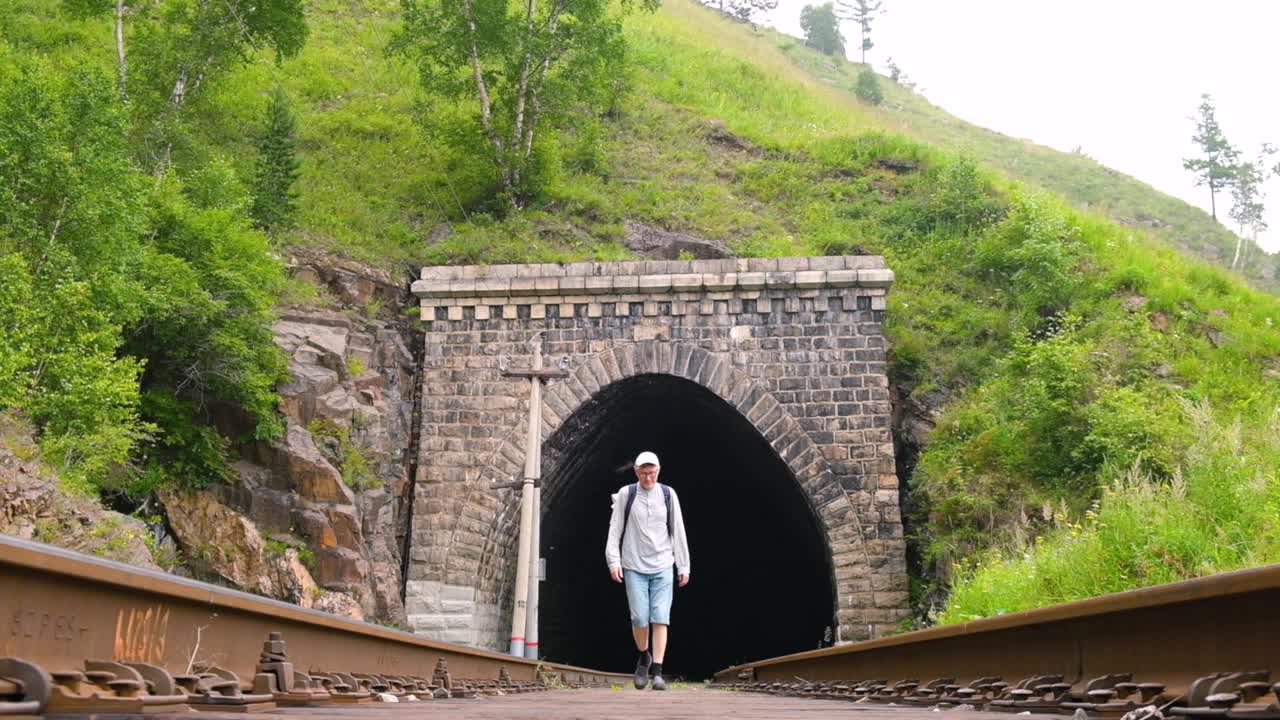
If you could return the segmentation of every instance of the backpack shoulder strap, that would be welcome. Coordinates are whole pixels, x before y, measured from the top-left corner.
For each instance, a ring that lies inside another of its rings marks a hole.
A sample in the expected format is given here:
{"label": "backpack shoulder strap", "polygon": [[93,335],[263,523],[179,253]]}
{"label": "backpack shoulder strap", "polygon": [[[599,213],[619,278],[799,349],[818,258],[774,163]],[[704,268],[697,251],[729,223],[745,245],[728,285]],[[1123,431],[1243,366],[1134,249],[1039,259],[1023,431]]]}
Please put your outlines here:
{"label": "backpack shoulder strap", "polygon": [[627,499],[624,508],[624,517],[619,541],[621,545],[625,538],[625,534],[628,526],[630,513],[635,500],[636,494],[638,487],[638,482],[627,487]]}
{"label": "backpack shoulder strap", "polygon": [[673,506],[671,492],[670,488],[665,484],[661,485],[666,506],[667,528],[669,537],[673,537]]}

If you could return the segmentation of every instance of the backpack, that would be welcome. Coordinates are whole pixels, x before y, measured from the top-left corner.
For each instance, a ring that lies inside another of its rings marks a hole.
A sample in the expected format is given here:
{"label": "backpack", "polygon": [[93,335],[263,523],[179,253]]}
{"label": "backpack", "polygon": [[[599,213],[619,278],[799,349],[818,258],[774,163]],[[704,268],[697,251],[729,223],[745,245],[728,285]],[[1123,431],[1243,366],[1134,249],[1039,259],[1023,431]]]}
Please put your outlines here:
{"label": "backpack", "polygon": [[[624,518],[619,543],[621,545],[625,537],[625,533],[629,522],[630,511],[634,503],[639,484],[638,482],[629,486],[628,491],[628,496],[625,504],[624,513]],[[669,537],[673,537],[673,507],[670,488],[663,484],[659,484],[662,490],[667,512],[667,528]]]}

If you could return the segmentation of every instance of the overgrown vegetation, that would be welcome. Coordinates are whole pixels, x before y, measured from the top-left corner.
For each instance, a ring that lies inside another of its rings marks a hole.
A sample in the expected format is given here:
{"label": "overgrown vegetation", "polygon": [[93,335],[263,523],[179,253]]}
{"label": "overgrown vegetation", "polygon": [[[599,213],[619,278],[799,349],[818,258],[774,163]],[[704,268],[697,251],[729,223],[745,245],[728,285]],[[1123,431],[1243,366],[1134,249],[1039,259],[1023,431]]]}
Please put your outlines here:
{"label": "overgrown vegetation", "polygon": [[345,484],[354,491],[376,488],[381,482],[366,454],[366,450],[353,440],[350,429],[326,418],[318,418],[307,425],[307,429],[315,439],[320,449],[341,473]]}
{"label": "overgrown vegetation", "polygon": [[[880,79],[885,102],[876,108],[855,98],[853,66],[680,0],[627,20],[627,91],[603,105],[565,106],[566,121],[549,123],[535,153],[538,187],[517,213],[504,205],[477,121],[456,97],[415,90],[415,67],[381,53],[402,25],[396,1],[309,3],[310,44],[278,67],[264,57],[225,74],[184,117],[194,151],[158,181],[142,173],[124,145],[131,124],[115,103],[110,71],[67,73],[94,46],[109,70],[109,25],[60,25],[34,0],[20,22],[7,15],[10,66],[60,88],[83,76],[95,103],[73,104],[82,91],[49,90],[59,112],[17,115],[0,126],[0,142],[45,143],[61,169],[36,185],[69,188],[68,211],[91,206],[103,222],[66,225],[64,244],[86,227],[84,259],[41,261],[61,203],[56,193],[22,204],[0,195],[3,208],[26,208],[30,221],[4,221],[0,293],[0,400],[20,403],[44,425],[48,453],[63,453],[58,439],[97,451],[95,464],[76,458],[84,478],[111,478],[121,464],[163,457],[162,437],[176,438],[189,475],[216,477],[216,439],[193,431],[213,403],[232,402],[257,411],[269,435],[272,381],[279,371],[262,319],[281,282],[262,235],[247,227],[245,185],[254,174],[253,139],[240,128],[255,123],[276,80],[295,99],[301,164],[296,228],[279,233],[280,241],[336,249],[384,264],[621,259],[625,221],[650,223],[724,241],[741,255],[883,253],[898,275],[888,316],[893,381],[915,405],[940,409],[940,420],[910,482],[921,616],[948,621],[1278,559],[1276,407],[1280,404],[1280,302],[1159,242],[1173,232],[1194,249],[1231,247],[1230,234],[1200,221],[1205,215],[1082,157],[1061,155],[955,122],[906,88]],[[309,428],[355,490],[377,479],[349,432],[330,422]],[[14,113],[32,82],[4,83],[3,112]],[[1141,230],[1144,219],[1158,218],[1173,229]],[[952,589],[946,607],[929,586]],[[152,389],[175,399],[148,405]],[[289,298],[315,293],[293,282]],[[91,157],[81,137],[100,143]]]}

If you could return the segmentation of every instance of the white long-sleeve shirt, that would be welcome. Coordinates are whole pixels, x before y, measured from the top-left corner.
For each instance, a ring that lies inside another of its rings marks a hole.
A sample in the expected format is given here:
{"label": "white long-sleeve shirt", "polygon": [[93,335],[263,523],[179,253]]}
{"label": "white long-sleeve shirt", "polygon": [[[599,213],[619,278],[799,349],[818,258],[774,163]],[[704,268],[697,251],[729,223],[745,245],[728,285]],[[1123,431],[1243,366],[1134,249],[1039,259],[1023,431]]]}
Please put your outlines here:
{"label": "white long-sleeve shirt", "polygon": [[621,538],[628,493],[633,483],[623,487],[611,497],[613,505],[605,554],[609,569],[620,568],[646,573],[657,573],[675,564],[678,576],[690,573],[690,554],[679,499],[674,489],[669,488],[673,508],[671,533],[668,535],[666,502],[661,488],[657,483],[650,491],[638,486],[627,526],[626,538]]}

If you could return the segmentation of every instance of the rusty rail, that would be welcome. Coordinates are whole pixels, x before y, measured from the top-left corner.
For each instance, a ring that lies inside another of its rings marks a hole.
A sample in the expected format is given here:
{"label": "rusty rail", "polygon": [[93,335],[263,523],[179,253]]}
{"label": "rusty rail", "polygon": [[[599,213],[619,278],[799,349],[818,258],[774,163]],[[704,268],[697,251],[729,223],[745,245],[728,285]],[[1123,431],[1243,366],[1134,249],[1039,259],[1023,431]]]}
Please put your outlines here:
{"label": "rusty rail", "polygon": [[1120,593],[842,646],[794,654],[731,667],[716,674],[716,683],[739,689],[921,705],[975,705],[994,710],[1083,712],[1107,717],[1151,706],[1167,715],[1280,720],[1280,687],[1271,671],[1280,671],[1280,633],[1274,627],[1280,608],[1280,564]]}
{"label": "rusty rail", "polygon": [[0,715],[76,712],[130,712],[128,701],[151,712],[174,708],[223,709],[397,698],[426,699],[524,691],[555,685],[598,685],[624,682],[629,676],[516,658],[504,654],[434,642],[397,630],[363,623],[240,592],[86,556],[42,544],[0,536],[0,621],[7,625],[0,633]]}

